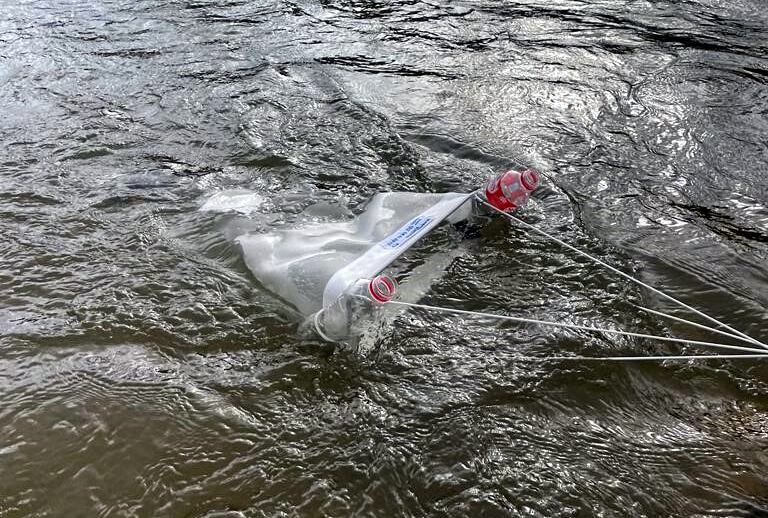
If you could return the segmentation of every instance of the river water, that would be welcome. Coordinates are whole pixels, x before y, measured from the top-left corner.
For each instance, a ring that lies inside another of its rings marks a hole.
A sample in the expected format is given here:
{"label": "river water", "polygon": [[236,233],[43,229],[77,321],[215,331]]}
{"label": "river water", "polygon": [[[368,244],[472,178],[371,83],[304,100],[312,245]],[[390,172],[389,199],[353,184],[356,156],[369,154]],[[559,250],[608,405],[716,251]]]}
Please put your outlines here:
{"label": "river water", "polygon": [[[0,516],[541,516],[767,516],[768,510],[768,363],[762,360],[633,363],[523,362],[521,356],[645,354],[700,351],[602,335],[409,311],[400,313],[368,348],[334,346],[304,333],[289,306],[253,279],[230,235],[237,229],[263,233],[304,221],[340,221],[360,212],[371,195],[383,191],[471,191],[495,172],[521,165],[536,167],[546,175],[524,218],[760,339],[768,339],[768,15],[761,0],[426,1],[2,0],[0,22],[0,503]],[[672,311],[670,304],[503,220],[495,220],[469,243],[436,237],[408,255],[413,265],[431,265],[434,280],[421,301],[455,307],[706,339],[718,337],[649,316],[632,304]],[[225,189],[249,189],[264,201],[249,217],[199,211],[206,200]]]}

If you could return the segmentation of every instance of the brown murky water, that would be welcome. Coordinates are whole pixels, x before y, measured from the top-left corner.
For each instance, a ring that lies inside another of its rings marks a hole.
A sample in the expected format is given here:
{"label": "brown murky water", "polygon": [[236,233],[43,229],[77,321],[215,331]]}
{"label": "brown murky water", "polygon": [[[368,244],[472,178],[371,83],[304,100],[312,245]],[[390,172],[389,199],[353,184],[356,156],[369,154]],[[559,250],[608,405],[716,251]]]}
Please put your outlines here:
{"label": "brown murky water", "polygon": [[[614,355],[679,350],[646,342],[406,311],[371,351],[348,350],[302,336],[289,307],[253,280],[225,231],[233,218],[197,210],[212,193],[231,188],[249,188],[269,200],[260,215],[244,222],[254,232],[291,224],[301,212],[322,205],[357,212],[371,195],[382,190],[472,190],[494,172],[521,162],[548,173],[525,218],[761,339],[768,339],[768,121],[768,16],[758,0],[662,2],[553,0],[549,2],[287,1],[4,1],[0,10],[0,352],[0,516],[639,516],[767,516],[768,508],[768,362],[754,361],[635,364],[522,363],[519,356],[557,354]],[[632,301],[671,311],[667,304],[502,221],[495,221],[452,262],[424,300],[461,307],[708,338],[641,314]],[[426,243],[411,260],[418,262],[441,252],[444,243]]]}

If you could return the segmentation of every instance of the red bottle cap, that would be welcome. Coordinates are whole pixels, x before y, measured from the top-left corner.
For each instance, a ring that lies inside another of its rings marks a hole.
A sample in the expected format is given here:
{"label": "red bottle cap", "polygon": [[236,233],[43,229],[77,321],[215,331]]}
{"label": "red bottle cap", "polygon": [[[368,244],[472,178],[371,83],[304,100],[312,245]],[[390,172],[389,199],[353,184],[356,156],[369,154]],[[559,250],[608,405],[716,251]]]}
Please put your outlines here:
{"label": "red bottle cap", "polygon": [[538,174],[535,170],[527,169],[521,172],[521,183],[527,190],[532,191],[537,187],[539,181]]}
{"label": "red bottle cap", "polygon": [[384,303],[389,301],[394,297],[396,290],[396,284],[392,279],[385,275],[378,275],[369,282],[368,289],[370,294],[374,300],[380,303]]}

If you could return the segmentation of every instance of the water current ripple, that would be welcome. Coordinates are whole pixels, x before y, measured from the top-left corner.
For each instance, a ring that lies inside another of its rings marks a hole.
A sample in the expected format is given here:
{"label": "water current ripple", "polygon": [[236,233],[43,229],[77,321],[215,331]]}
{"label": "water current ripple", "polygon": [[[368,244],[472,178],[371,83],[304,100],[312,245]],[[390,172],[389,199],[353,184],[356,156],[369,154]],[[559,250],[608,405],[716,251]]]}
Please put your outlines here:
{"label": "water current ripple", "polygon": [[[380,191],[470,191],[504,167],[535,166],[545,178],[523,219],[763,340],[768,339],[768,122],[768,16],[758,0],[457,2],[401,0],[136,0],[4,2],[0,19],[0,443],[0,516],[540,516],[637,516],[755,517],[768,515],[768,365],[744,360],[646,364],[525,363],[521,356],[655,354],[681,350],[635,339],[413,311],[396,313],[357,348],[329,345],[306,332],[292,308],[252,278],[233,239],[244,232],[270,232],[286,226],[345,220]],[[450,233],[437,233],[407,255],[403,264],[430,273],[422,303],[709,340],[714,337],[643,313],[635,305],[676,312],[667,303],[498,218],[461,244]],[[210,197],[235,188],[262,203],[239,215],[200,211]]]}

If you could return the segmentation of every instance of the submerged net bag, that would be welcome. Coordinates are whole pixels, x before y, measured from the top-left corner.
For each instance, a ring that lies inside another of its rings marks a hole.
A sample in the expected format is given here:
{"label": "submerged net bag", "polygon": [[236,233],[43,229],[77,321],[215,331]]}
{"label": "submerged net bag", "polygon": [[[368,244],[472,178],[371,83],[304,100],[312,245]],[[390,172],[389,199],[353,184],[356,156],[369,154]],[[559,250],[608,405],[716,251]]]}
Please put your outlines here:
{"label": "submerged net bag", "polygon": [[319,223],[263,234],[247,234],[236,238],[243,251],[246,264],[256,278],[267,288],[280,296],[306,316],[331,308],[350,286],[361,279],[372,279],[388,266],[417,241],[447,218],[454,222],[465,218],[470,214],[472,193],[420,193],[392,192],[376,194],[370,201],[362,213],[350,221],[334,223]]}

